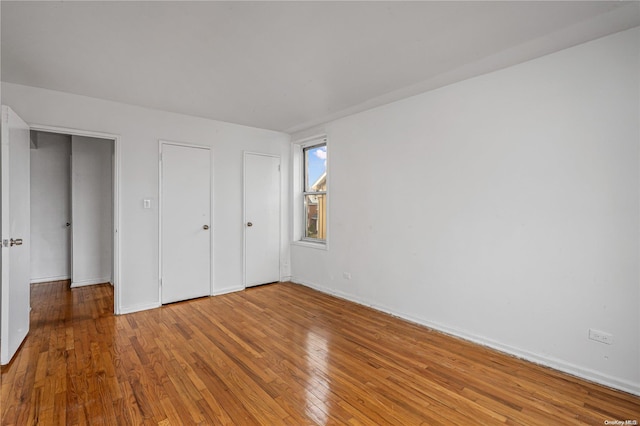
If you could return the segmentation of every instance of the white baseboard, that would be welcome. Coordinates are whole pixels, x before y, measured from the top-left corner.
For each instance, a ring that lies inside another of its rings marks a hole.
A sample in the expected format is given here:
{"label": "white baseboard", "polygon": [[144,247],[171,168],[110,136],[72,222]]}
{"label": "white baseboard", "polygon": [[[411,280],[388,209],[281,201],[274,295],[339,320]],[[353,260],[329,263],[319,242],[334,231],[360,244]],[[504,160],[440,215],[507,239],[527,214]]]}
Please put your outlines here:
{"label": "white baseboard", "polygon": [[629,381],[611,376],[556,358],[542,355],[510,346],[483,336],[478,336],[462,330],[446,326],[441,324],[412,317],[408,315],[398,314],[385,307],[373,304],[372,308],[423,326],[484,346],[491,348],[527,361],[569,374],[592,382],[640,396],[640,385]]}
{"label": "white baseboard", "polygon": [[241,291],[245,289],[244,287],[230,287],[232,288],[217,289],[213,291],[212,296],[217,296],[231,293]]}
{"label": "white baseboard", "polygon": [[109,283],[111,282],[111,278],[109,277],[105,277],[107,278],[97,278],[84,280],[76,281],[72,281],[71,284],[71,288],[83,287],[84,286],[99,284]]}
{"label": "white baseboard", "polygon": [[291,281],[319,291],[328,294],[362,305],[447,334],[484,346],[533,363],[547,367],[593,382],[612,388],[640,396],[640,383],[636,383],[601,373],[566,361],[520,349],[504,344],[482,336],[478,336],[465,331],[437,323],[413,317],[393,310],[384,306],[372,303],[351,294],[333,290],[323,286],[292,277]]}
{"label": "white baseboard", "polygon": [[[331,289],[317,284],[302,280],[296,277],[292,277],[291,282],[305,286],[319,291],[328,294],[362,305],[369,307],[373,307],[369,302],[354,295]],[[398,316],[400,315],[394,314],[390,314],[394,316]]]}
{"label": "white baseboard", "polygon": [[161,307],[161,303],[157,302],[153,302],[151,303],[147,303],[135,305],[127,307],[121,307],[121,308],[118,314],[120,315],[133,313],[147,310],[154,309]]}
{"label": "white baseboard", "polygon": [[63,275],[61,276],[46,277],[38,278],[34,278],[30,280],[31,285],[32,284],[50,282],[68,280],[71,278],[69,275]]}

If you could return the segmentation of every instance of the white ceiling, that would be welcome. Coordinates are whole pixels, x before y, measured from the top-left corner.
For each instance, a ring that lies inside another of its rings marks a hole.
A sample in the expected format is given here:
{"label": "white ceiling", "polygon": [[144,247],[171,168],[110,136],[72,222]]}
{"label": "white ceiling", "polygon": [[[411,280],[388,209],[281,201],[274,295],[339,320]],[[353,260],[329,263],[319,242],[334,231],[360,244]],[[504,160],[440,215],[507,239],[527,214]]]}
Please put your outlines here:
{"label": "white ceiling", "polygon": [[591,39],[640,25],[640,5],[637,1],[501,2],[306,2],[59,2],[1,2],[1,80],[269,129],[293,132],[339,117],[550,53]]}

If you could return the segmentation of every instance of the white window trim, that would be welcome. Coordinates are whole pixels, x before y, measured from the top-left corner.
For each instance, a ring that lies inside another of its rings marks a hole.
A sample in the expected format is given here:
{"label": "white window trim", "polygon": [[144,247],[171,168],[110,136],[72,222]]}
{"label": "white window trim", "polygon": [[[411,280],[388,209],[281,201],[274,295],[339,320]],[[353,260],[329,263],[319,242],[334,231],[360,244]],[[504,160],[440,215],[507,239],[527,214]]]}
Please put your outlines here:
{"label": "white window trim", "polygon": [[298,246],[326,250],[328,249],[330,234],[329,211],[330,199],[329,195],[330,189],[330,176],[329,171],[330,161],[327,157],[327,196],[326,207],[327,211],[326,226],[327,229],[325,241],[320,240],[305,238],[304,233],[305,220],[303,207],[304,203],[304,181],[303,150],[308,147],[321,144],[327,144],[328,157],[330,156],[329,150],[329,146],[326,135],[322,134],[292,142],[292,188],[293,192],[292,196],[293,208],[293,239],[292,244]]}

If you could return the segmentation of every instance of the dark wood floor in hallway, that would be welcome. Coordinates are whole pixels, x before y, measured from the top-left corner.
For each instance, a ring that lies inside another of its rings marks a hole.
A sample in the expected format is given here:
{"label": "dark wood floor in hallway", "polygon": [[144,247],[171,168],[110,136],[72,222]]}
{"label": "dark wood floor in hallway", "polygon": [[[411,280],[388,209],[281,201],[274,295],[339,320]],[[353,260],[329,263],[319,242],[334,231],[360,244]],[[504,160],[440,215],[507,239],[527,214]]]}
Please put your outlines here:
{"label": "dark wood floor in hallway", "polygon": [[32,285],[32,330],[13,362],[2,369],[0,424],[114,425],[259,424],[267,425],[288,424],[441,425],[500,424],[551,425],[585,424],[602,425],[607,420],[640,420],[640,398],[568,376],[294,284],[284,283],[253,288],[242,292],[179,303],[144,312],[120,316],[112,315],[113,293],[110,284],[70,289],[67,281]]}

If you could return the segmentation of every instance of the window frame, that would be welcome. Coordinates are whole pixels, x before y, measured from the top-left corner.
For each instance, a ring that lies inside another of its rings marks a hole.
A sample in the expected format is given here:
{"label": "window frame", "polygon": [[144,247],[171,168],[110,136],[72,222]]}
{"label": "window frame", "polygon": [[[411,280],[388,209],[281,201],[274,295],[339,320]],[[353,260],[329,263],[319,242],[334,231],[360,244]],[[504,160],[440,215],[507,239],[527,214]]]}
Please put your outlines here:
{"label": "window frame", "polygon": [[[329,206],[328,195],[330,191],[330,180],[329,171],[330,165],[329,152],[327,155],[327,173],[326,190],[317,192],[323,193],[325,197],[326,214],[325,221],[325,239],[310,238],[306,236],[306,220],[305,195],[306,185],[305,181],[306,177],[306,166],[305,149],[310,148],[315,146],[326,145],[328,153],[330,144],[326,134],[317,134],[314,136],[292,141],[292,178],[291,182],[292,194],[292,244],[294,245],[322,250],[328,250],[330,233],[329,214]],[[309,191],[309,194],[317,191]]]}
{"label": "window frame", "polygon": [[[326,238],[327,228],[326,224],[328,215],[326,206],[327,194],[327,188],[323,191],[312,191],[307,187],[308,160],[307,152],[316,148],[323,147],[323,145],[328,153],[326,138],[323,138],[320,142],[314,141],[301,147],[302,149],[302,177],[303,181],[302,186],[302,211],[303,217],[302,222],[303,226],[301,238],[300,240],[303,241],[321,244],[326,244]],[[307,235],[308,227],[307,219],[308,219],[307,205],[306,201],[308,196],[314,196],[323,195],[325,199],[325,239],[310,237]],[[328,168],[325,169],[326,179],[328,178]],[[325,182],[325,188],[328,186]]]}

